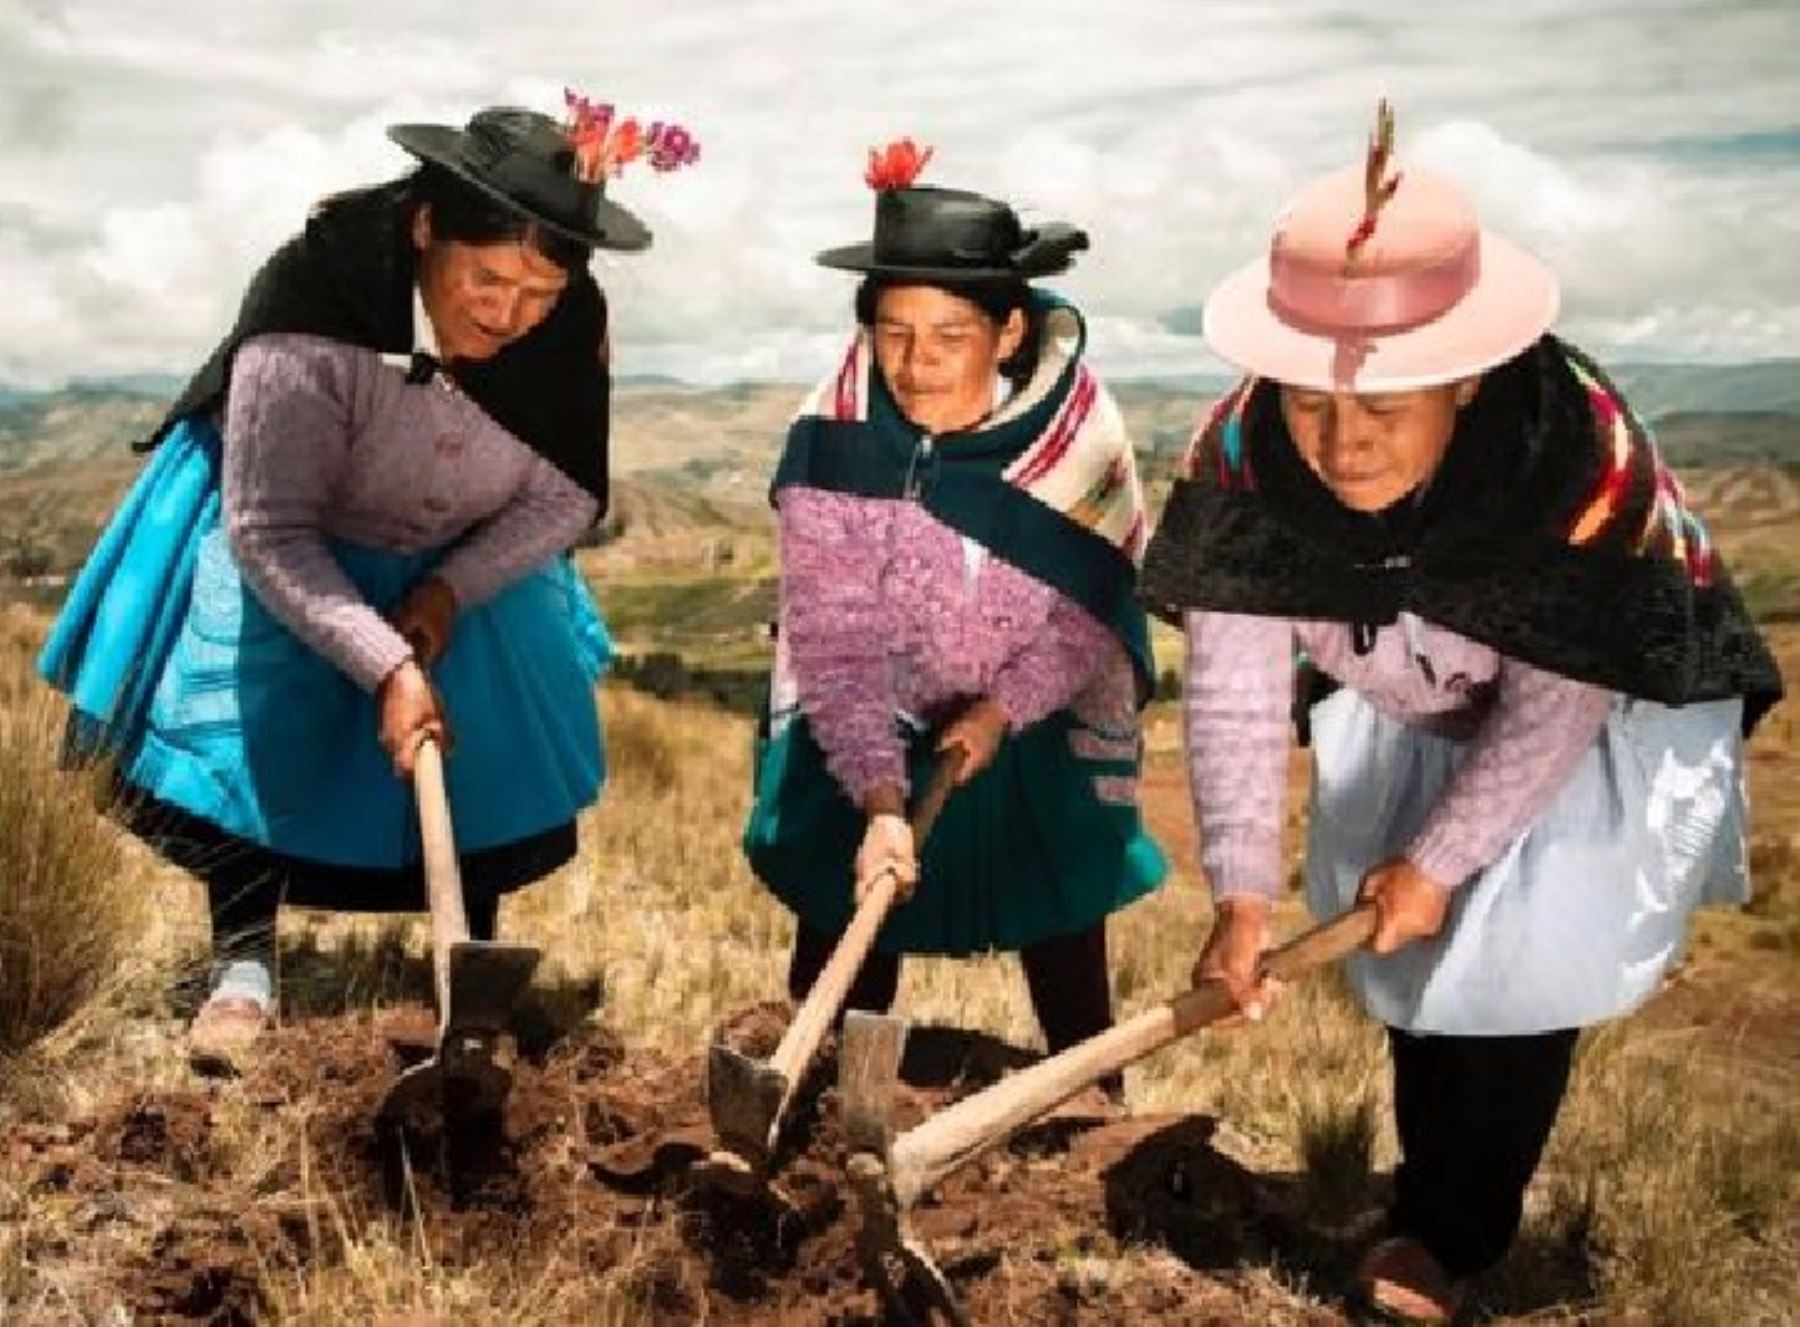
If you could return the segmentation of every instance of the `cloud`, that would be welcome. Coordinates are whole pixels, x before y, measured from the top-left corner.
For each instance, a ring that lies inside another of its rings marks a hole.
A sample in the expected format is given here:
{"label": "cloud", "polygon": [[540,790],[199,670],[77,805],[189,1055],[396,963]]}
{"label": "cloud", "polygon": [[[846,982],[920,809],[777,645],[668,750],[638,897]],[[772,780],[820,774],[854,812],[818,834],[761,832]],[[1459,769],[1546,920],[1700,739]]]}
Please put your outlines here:
{"label": "cloud", "polygon": [[1112,372],[1208,372],[1192,314],[1214,282],[1259,251],[1279,205],[1311,176],[1354,157],[1376,93],[1398,101],[1404,151],[1468,184],[1489,223],[1546,257],[1565,278],[1565,328],[1603,354],[1731,359],[1800,354],[1799,136],[1794,129],[1790,56],[1800,25],[1791,7],[1685,0],[1646,12],[1528,0],[1504,7],[1454,0],[1398,18],[1372,1],[1304,0],[1278,7],[1133,0],[1107,7],[1048,0],[1024,7],[937,1],[846,9],[827,0],[704,0],[651,12],[612,0],[551,0],[444,21],[440,4],[338,0],[247,6],[216,0],[170,0],[160,5],[15,3],[0,14],[0,279],[10,314],[0,328],[0,380],[53,381],[74,373],[181,372],[226,325],[246,276],[323,192],[396,174],[407,161],[382,135],[394,120],[457,121],[490,100],[554,108],[564,82],[691,125],[706,145],[702,167],[675,177],[628,176],[613,191],[656,229],[657,248],[639,257],[603,256],[597,268],[615,303],[623,366],[710,381],[748,375],[809,379],[831,360],[846,330],[850,279],[812,266],[814,251],[867,234],[871,202],[858,177],[866,146],[908,132],[938,146],[930,178],[1000,192],[1033,219],[1071,219],[1090,231],[1094,247],[1060,285],[1089,311],[1095,357]]}

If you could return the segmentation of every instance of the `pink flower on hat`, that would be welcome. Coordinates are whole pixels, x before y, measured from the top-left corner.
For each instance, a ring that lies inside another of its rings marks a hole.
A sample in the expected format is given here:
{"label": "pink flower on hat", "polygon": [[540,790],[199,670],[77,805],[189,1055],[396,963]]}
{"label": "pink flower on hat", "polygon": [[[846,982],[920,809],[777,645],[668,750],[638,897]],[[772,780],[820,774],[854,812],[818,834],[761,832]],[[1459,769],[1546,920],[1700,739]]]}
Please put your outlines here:
{"label": "pink flower on hat", "polygon": [[688,130],[678,124],[656,121],[646,132],[635,118],[618,119],[613,104],[595,102],[565,87],[564,97],[567,114],[563,130],[575,155],[574,176],[585,183],[597,183],[621,174],[626,165],[646,154],[653,169],[663,174],[693,163],[699,159],[699,143]]}

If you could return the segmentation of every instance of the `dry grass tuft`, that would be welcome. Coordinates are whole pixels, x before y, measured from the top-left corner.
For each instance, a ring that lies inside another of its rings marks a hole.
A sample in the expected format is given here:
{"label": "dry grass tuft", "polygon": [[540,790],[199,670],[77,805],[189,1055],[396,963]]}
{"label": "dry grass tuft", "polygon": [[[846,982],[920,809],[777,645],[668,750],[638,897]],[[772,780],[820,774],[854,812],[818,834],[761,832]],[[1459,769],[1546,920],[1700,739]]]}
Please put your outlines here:
{"label": "dry grass tuft", "polygon": [[0,656],[0,692],[16,698],[0,715],[0,913],[0,1064],[14,1059],[58,1034],[71,1031],[83,1012],[104,996],[118,994],[145,918],[145,892],[127,870],[117,836],[96,813],[106,784],[98,771],[69,775],[56,767],[63,726],[63,708],[41,689],[28,689],[28,653],[15,638]]}
{"label": "dry grass tuft", "polygon": [[1501,1302],[1540,1303],[1571,1299],[1570,1257],[1584,1255],[1588,1266],[1577,1269],[1610,1309],[1638,1311],[1646,1320],[1698,1326],[1787,1321],[1794,1304],[1782,1301],[1782,1286],[1792,1290],[1792,1243],[1800,1179],[1800,1117],[1788,1072],[1746,1082],[1741,1064],[1696,1053],[1709,1034],[1703,1029],[1656,1033],[1625,1022],[1590,1032],[1582,1044],[1572,1086],[1544,1163],[1536,1207],[1522,1241],[1528,1247],[1561,1249],[1563,1266],[1545,1279],[1545,1268],[1515,1257],[1496,1279]]}

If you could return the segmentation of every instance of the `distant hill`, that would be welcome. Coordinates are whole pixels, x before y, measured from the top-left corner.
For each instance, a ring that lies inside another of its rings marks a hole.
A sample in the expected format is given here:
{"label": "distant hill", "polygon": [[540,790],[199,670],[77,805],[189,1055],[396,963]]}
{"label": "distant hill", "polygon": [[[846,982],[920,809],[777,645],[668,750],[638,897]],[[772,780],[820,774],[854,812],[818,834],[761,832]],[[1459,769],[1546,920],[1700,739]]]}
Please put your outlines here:
{"label": "distant hill", "polygon": [[11,398],[0,397],[0,472],[46,463],[83,461],[120,454],[131,440],[145,436],[160,420],[170,398],[128,390],[84,386]]}
{"label": "distant hill", "polygon": [[[1626,363],[1608,364],[1607,369],[1644,417],[1657,420],[1669,415],[1703,413],[1800,415],[1800,358],[1731,365]],[[677,410],[683,403],[745,407],[754,415],[786,415],[810,384],[749,382],[718,386],[697,386],[663,375],[626,375],[615,382],[615,399]],[[177,375],[141,374],[78,381],[52,391],[35,390],[0,383],[0,410],[72,394],[88,401],[109,396],[169,400],[184,382]],[[1138,378],[1115,375],[1109,379],[1119,396],[1145,402],[1167,397],[1204,399],[1220,394],[1233,379],[1213,372],[1174,377]]]}
{"label": "distant hill", "polygon": [[[764,573],[773,559],[767,484],[801,390],[789,384],[749,383],[707,389],[662,381],[628,380],[615,390],[612,450],[616,476],[613,509],[586,556],[593,566],[624,572],[693,569],[729,576]],[[127,447],[156,424],[168,398],[134,389],[88,386],[0,399],[0,574],[62,573],[77,565],[141,461]],[[1756,592],[1760,605],[1788,611],[1800,566],[1800,543],[1792,534],[1800,459],[1800,403],[1792,410],[1666,410],[1656,421],[1658,436],[1728,543],[1746,537],[1770,581]],[[1216,393],[1197,383],[1182,387],[1128,379],[1114,387],[1138,448],[1151,504],[1159,507],[1184,444]],[[1756,366],[1752,378],[1766,399],[1779,399],[1775,380]],[[1708,370],[1698,382],[1718,384],[1726,370]],[[1662,388],[1672,390],[1677,380],[1660,369]]]}
{"label": "distant hill", "polygon": [[1656,420],[1676,413],[1775,413],[1800,416],[1800,358],[1721,366],[1624,364],[1608,367],[1609,374],[1644,418]]}
{"label": "distant hill", "polygon": [[1761,461],[1800,462],[1800,414],[1775,412],[1731,413],[1681,411],[1655,419],[1654,432],[1666,458],[1675,466],[1719,466]]}

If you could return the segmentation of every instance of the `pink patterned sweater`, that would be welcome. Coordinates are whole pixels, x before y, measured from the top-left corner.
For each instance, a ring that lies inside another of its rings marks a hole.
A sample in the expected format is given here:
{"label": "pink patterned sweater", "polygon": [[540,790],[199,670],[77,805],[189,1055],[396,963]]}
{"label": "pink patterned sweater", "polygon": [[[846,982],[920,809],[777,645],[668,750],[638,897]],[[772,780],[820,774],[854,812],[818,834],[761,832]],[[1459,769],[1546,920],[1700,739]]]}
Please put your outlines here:
{"label": "pink patterned sweater", "polygon": [[1356,655],[1347,624],[1190,611],[1185,620],[1188,652],[1184,707],[1188,760],[1203,862],[1216,898],[1250,894],[1274,897],[1281,888],[1280,829],[1285,791],[1294,650],[1303,648],[1318,667],[1396,719],[1468,740],[1466,756],[1405,856],[1430,876],[1454,887],[1493,861],[1550,801],[1603,726],[1615,693],[1529,666],[1459,635],[1407,616],[1379,632],[1370,654]]}
{"label": "pink patterned sweater", "polygon": [[778,496],[782,568],[780,630],[801,705],[832,774],[856,802],[882,783],[907,788],[904,747],[894,728],[897,709],[929,723],[942,718],[962,701],[992,696],[1016,732],[1079,700],[1135,723],[1131,667],[1118,639],[1072,600],[967,541],[914,502],[860,497],[793,485]]}
{"label": "pink patterned sweater", "polygon": [[399,553],[454,544],[434,573],[454,591],[460,612],[480,603],[572,544],[595,517],[592,497],[440,378],[414,386],[375,352],[319,337],[275,333],[248,339],[236,353],[225,413],[222,498],[225,528],[245,580],[270,613],[369,692],[412,652],[392,626],[362,598],[327,549],[328,536]]}

